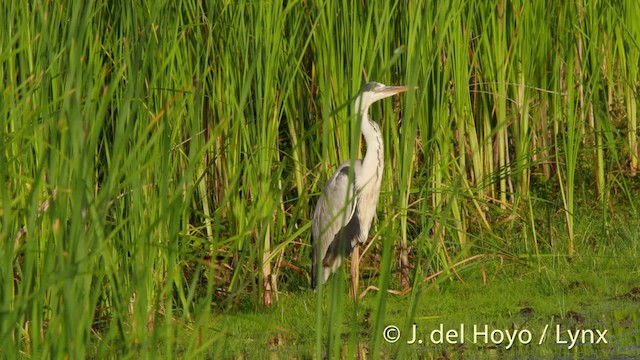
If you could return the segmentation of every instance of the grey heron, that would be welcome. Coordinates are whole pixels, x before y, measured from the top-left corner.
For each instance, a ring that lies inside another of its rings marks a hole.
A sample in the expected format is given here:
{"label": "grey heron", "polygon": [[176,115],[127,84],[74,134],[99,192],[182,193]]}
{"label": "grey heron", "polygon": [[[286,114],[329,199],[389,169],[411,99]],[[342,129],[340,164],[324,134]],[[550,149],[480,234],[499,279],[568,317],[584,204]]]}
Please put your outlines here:
{"label": "grey heron", "polygon": [[[329,179],[316,205],[312,225],[312,268],[311,285],[314,290],[319,282],[324,283],[340,266],[344,258],[353,253],[351,272],[353,296],[357,298],[358,279],[359,245],[366,242],[375,213],[380,191],[383,169],[384,156],[382,136],[379,126],[369,117],[369,108],[374,102],[409,90],[408,86],[388,86],[375,82],[370,82],[363,87],[355,100],[354,113],[361,118],[361,131],[366,143],[367,149],[363,159],[352,160],[342,163]],[[318,262],[320,262],[322,270],[318,269]]]}

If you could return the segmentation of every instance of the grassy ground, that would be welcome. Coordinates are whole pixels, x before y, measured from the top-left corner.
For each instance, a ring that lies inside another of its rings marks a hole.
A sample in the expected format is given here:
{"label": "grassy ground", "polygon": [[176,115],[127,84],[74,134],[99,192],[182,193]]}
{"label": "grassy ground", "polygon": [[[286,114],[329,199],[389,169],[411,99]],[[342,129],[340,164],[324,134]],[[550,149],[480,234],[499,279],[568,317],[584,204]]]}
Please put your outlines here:
{"label": "grassy ground", "polygon": [[[571,266],[558,266],[537,271],[513,265],[495,266],[486,265],[488,278],[485,284],[477,268],[461,272],[466,283],[454,282],[422,287],[413,297],[389,297],[384,318],[385,326],[394,325],[401,329],[400,338],[396,343],[383,343],[378,354],[369,352],[372,335],[372,315],[377,309],[376,295],[366,296],[357,304],[357,316],[350,301],[344,304],[345,320],[340,328],[339,355],[344,356],[359,350],[368,357],[398,358],[404,356],[423,358],[458,358],[468,356],[475,358],[517,358],[527,355],[537,358],[555,358],[570,356],[603,358],[633,356],[638,354],[638,313],[640,297],[637,285],[638,264],[634,258],[579,261]],[[317,300],[313,293],[302,291],[282,294],[277,305],[268,310],[244,309],[222,313],[205,337],[218,339],[224,345],[204,353],[213,358],[223,355],[227,357],[262,358],[266,349],[278,358],[312,356],[315,334],[313,309]],[[473,325],[481,329],[486,325],[490,331],[529,331],[532,336],[531,340],[516,338],[511,347],[508,339],[474,337]],[[598,337],[582,339],[571,349],[567,331],[579,330],[606,331],[606,343],[598,341]],[[463,338],[453,337],[450,343],[433,343],[431,332],[438,329],[441,323],[445,332],[464,328]],[[412,340],[412,324],[416,324],[417,338],[414,344]],[[540,338],[548,324],[548,335],[540,345]],[[326,317],[329,309],[322,309]],[[557,324],[562,332],[557,335]]]}
{"label": "grassy ground", "polygon": [[[601,2],[451,1],[334,2],[320,1],[243,1],[124,3],[3,2],[0,6],[0,254],[0,358],[66,358],[203,357],[252,355],[262,349],[316,356],[387,355],[455,356],[476,346],[423,348],[387,344],[382,335],[389,324],[429,326],[442,319],[503,327],[520,324],[519,313],[530,316],[535,334],[554,316],[561,321],[584,318],[581,326],[608,326],[624,340],[637,341],[637,312],[638,202],[638,71],[640,56],[640,6],[637,1]],[[418,86],[418,90],[373,106],[372,117],[381,125],[385,146],[385,167],[377,219],[363,253],[362,290],[375,285],[354,310],[342,274],[315,295],[308,290],[310,217],[319,192],[337,164],[364,151],[351,107],[359,89],[367,81]],[[577,353],[613,354],[630,341]]]}

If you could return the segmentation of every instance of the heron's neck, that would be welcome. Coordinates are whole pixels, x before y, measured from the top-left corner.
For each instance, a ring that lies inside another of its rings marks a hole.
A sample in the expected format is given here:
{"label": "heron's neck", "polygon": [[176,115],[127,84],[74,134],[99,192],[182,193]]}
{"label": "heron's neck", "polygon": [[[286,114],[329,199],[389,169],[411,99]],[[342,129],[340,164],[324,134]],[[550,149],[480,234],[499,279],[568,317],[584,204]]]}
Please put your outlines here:
{"label": "heron's neck", "polygon": [[384,157],[383,142],[380,130],[377,124],[370,119],[369,114],[368,107],[360,109],[362,118],[361,131],[365,139],[367,148],[365,156],[363,160],[362,169],[363,167],[365,181],[372,181],[379,186],[381,181]]}

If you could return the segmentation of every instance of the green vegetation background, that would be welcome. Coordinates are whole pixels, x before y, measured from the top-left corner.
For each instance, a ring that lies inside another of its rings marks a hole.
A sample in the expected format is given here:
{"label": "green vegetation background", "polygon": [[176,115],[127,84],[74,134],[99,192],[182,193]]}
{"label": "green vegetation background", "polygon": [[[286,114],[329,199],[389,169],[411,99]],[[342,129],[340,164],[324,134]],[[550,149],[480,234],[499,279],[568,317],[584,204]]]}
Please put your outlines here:
{"label": "green vegetation background", "polygon": [[[259,357],[263,349],[282,354],[346,357],[450,356],[479,349],[495,356],[496,347],[473,344],[457,347],[418,347],[384,342],[381,331],[387,324],[432,326],[444,318],[448,324],[487,322],[500,327],[529,326],[538,332],[549,321],[575,321],[567,327],[609,326],[624,354],[637,351],[639,201],[637,104],[640,45],[640,5],[636,0],[608,1],[250,1],[69,2],[3,2],[0,6],[0,323],[0,358],[16,358]],[[420,89],[373,106],[373,118],[381,124],[385,145],[385,172],[377,219],[363,254],[360,291],[368,290],[356,307],[346,291],[348,279],[340,272],[316,295],[309,290],[309,222],[317,196],[336,165],[363,152],[350,104],[366,81],[416,86]],[[578,354],[611,354],[611,347],[583,347]],[[576,308],[600,301],[602,306],[577,313]],[[557,346],[543,351],[557,356]],[[523,345],[516,351],[535,351]]]}

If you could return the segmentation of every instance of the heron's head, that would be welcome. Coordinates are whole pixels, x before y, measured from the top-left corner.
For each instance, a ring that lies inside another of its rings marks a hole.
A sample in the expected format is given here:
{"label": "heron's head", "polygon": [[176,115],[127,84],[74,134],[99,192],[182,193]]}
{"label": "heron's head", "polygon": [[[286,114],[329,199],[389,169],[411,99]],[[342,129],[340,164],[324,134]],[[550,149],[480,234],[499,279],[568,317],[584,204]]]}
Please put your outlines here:
{"label": "heron's head", "polygon": [[403,92],[410,90],[412,88],[405,86],[387,86],[381,83],[375,82],[369,82],[362,88],[358,97],[356,101],[356,105],[361,111],[365,111],[372,104],[377,101],[394,95]]}

